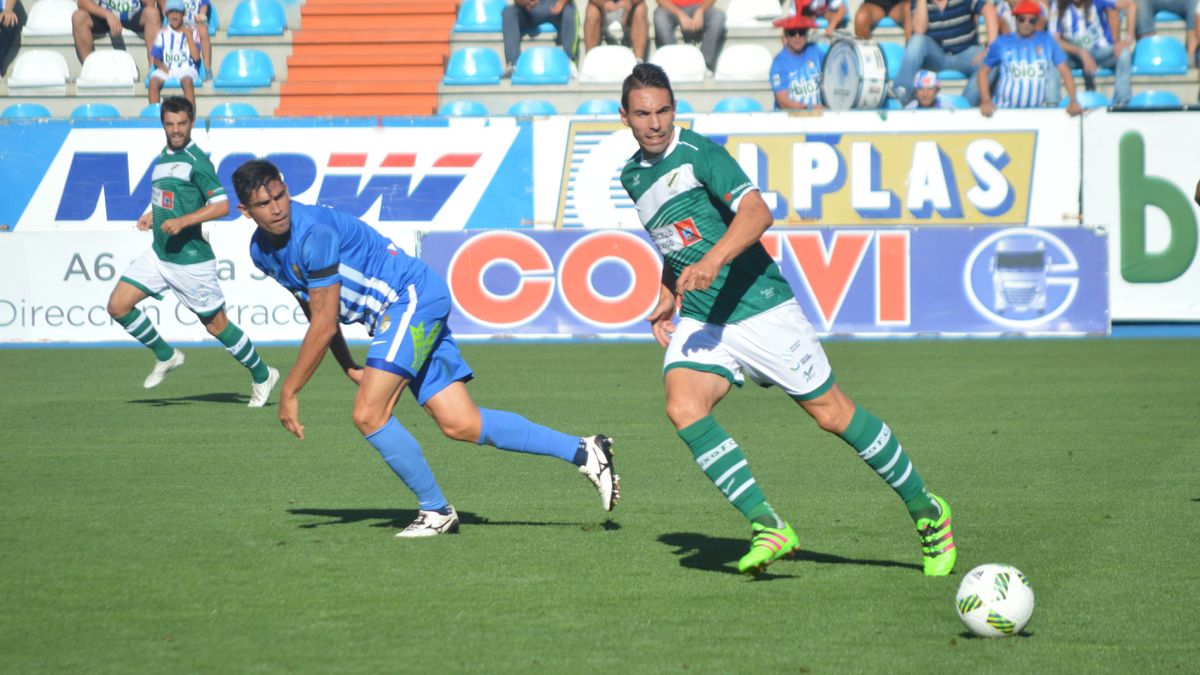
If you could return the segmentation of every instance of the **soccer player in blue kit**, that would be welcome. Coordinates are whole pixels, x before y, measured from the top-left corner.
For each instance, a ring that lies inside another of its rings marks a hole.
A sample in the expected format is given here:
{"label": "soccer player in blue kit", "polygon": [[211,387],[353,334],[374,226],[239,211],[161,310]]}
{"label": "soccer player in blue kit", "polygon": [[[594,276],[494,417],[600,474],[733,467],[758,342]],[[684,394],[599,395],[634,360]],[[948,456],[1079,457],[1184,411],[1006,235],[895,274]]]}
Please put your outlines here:
{"label": "soccer player in blue kit", "polygon": [[[302,440],[305,432],[299,417],[298,394],[315,372],[327,350],[331,351],[345,372],[358,386],[352,416],[356,427],[418,498],[420,511],[415,521],[395,536],[403,538],[434,536],[459,530],[459,516],[443,495],[418,443],[391,413],[403,391],[407,387],[448,438],[490,445],[508,451],[554,456],[576,465],[600,493],[602,508],[610,511],[619,497],[619,483],[612,464],[611,439],[602,435],[576,437],[536,424],[512,412],[479,408],[464,385],[474,375],[459,351],[447,323],[452,301],[447,284],[422,261],[409,255],[361,220],[332,208],[293,203],[279,170],[267,160],[248,160],[232,175],[242,214],[253,219],[258,227],[249,246],[254,265],[292,292],[311,320],[293,366],[281,388],[278,414],[284,427]],[[339,327],[338,323],[363,323],[373,337],[363,369],[353,361]]]}

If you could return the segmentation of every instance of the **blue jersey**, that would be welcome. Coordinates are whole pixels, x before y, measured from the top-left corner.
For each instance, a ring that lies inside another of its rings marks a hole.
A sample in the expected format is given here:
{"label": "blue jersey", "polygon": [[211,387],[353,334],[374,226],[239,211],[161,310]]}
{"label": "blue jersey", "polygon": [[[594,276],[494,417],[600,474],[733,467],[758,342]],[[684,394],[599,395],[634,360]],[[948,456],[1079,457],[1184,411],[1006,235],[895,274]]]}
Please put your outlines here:
{"label": "blue jersey", "polygon": [[[949,0],[944,10],[939,10],[932,1],[928,2],[928,26],[926,34],[938,43],[947,54],[956,54],[978,44],[978,38],[976,16],[982,13],[984,6],[992,0]],[[910,0],[910,11],[916,12],[916,0]]]}
{"label": "blue jersey", "polygon": [[1002,34],[989,48],[984,60],[985,64],[998,71],[993,101],[998,108],[1020,108],[1039,107],[1044,104],[1047,91],[1047,77],[1049,71],[1065,61],[1066,55],[1052,36],[1045,32],[1036,32],[1026,39],[1014,33]]}
{"label": "blue jersey", "polygon": [[410,294],[405,290],[412,285],[421,290],[429,279],[437,277],[424,262],[408,255],[391,241],[362,221],[348,214],[328,207],[304,205],[293,201],[291,205],[291,232],[280,239],[258,229],[253,236],[250,245],[251,259],[258,268],[295,295],[307,301],[310,289],[325,287],[341,282],[339,320],[344,324],[364,323],[373,336],[383,314],[391,305],[409,303]]}
{"label": "blue jersey", "polygon": [[[786,91],[790,99],[797,103],[812,106],[821,104],[821,78],[823,59],[823,52],[815,45],[810,43],[799,55],[786,47],[775,56],[770,69],[770,79],[773,92]],[[774,109],[779,110],[777,101]]]}
{"label": "blue jersey", "polygon": [[1058,11],[1058,2],[1052,4],[1049,26],[1051,32],[1060,36],[1067,41],[1090,52],[1094,51],[1098,48],[1111,47],[1115,42],[1109,21],[1108,10],[1116,8],[1113,0],[1093,0],[1092,5],[1087,11],[1083,11],[1069,4],[1061,15]]}

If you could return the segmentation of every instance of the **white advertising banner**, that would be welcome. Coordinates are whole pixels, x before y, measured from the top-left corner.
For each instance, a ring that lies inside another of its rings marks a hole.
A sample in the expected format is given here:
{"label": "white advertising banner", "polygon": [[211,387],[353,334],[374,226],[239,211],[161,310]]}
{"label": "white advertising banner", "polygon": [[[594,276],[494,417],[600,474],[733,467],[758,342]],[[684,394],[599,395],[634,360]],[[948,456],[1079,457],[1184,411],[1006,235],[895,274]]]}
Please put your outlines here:
{"label": "white advertising banner", "polygon": [[[762,190],[779,226],[857,226],[1004,225],[1069,226],[1080,225],[1078,190],[1081,182],[1080,121],[1059,110],[1008,110],[986,119],[974,111],[852,112],[816,115],[748,114],[695,115],[675,118],[677,125],[687,126],[724,146]],[[637,148],[631,133],[617,120],[558,117],[539,123],[534,132],[535,222],[543,226],[638,229],[636,214],[619,181],[620,169]]]}
{"label": "white advertising banner", "polygon": [[1200,321],[1200,259],[1197,255],[1200,209],[1193,200],[1200,173],[1200,114],[1193,112],[1115,113],[1099,111],[1087,114],[1084,121],[1083,213],[1088,224],[1108,227],[1111,310],[1113,321]]}
{"label": "white advertising banner", "polygon": [[[108,297],[129,263],[150,248],[150,234],[131,230],[127,232],[37,232],[0,234],[0,269],[4,269],[4,285],[0,290],[0,343],[134,342],[106,311]],[[218,274],[228,317],[258,343],[301,340],[309,324],[294,298],[273,280],[263,276],[249,259],[248,242],[254,226],[246,219],[242,228],[211,231],[210,239],[218,259]],[[161,300],[148,299],[139,304],[167,341],[184,343],[212,340],[195,315],[185,308],[169,290]],[[366,338],[365,330],[358,325],[343,327],[348,339]],[[413,240],[396,242],[411,253]]]}

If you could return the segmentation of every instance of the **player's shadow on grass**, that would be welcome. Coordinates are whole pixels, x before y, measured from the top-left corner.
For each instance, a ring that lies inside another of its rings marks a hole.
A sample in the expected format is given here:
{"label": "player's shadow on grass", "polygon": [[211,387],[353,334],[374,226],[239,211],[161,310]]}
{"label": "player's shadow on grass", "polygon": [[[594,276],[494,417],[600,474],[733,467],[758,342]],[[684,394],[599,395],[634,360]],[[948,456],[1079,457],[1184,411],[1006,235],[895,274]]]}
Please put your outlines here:
{"label": "player's shadow on grass", "polygon": [[[680,557],[680,566],[701,570],[737,574],[736,562],[748,549],[748,541],[744,539],[719,538],[691,532],[666,533],[657,540],[676,549],[674,553]],[[922,570],[922,566],[911,563],[892,561],[848,558],[801,548],[790,560],[826,564],[846,564],[904,568]],[[767,573],[759,575],[758,579],[778,578],[778,576]],[[776,571],[781,571],[778,565],[786,563],[786,559],[769,568]]]}
{"label": "player's shadow on grass", "polygon": [[[328,519],[322,522],[310,522],[299,525],[300,528],[309,529],[329,525],[341,525],[363,523],[377,520],[370,526],[393,529],[403,529],[416,518],[418,512],[414,509],[287,509],[292,515],[310,516]],[[576,527],[586,531],[599,530],[618,530],[621,526],[610,519],[602,523],[523,521],[509,521],[493,520],[468,511],[457,510],[461,525],[502,526]]]}
{"label": "player's shadow on grass", "polygon": [[[958,634],[961,639],[976,641],[974,640],[982,641],[993,640],[993,638],[978,636],[968,631],[964,631]],[[1035,637],[1035,633],[1024,629],[1013,635],[1009,636],[1011,638],[1019,638],[1026,639]]]}
{"label": "player's shadow on grass", "polygon": [[[245,405],[249,402],[249,395],[240,393],[226,392],[222,393],[213,393],[185,396],[128,400],[129,403],[146,405],[154,407],[163,407],[196,403],[212,403],[229,404],[233,403]],[[268,402],[268,406],[273,405]]]}

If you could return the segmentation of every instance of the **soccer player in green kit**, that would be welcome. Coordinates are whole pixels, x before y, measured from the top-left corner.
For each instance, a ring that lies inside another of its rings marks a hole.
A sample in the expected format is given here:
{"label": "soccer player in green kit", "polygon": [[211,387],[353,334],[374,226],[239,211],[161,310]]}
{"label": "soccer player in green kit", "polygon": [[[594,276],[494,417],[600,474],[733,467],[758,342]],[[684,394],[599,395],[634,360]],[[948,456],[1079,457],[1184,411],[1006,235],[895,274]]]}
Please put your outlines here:
{"label": "soccer player in green kit", "polygon": [[153,168],[151,208],[137,220],[138,230],[153,230],[153,247],[134,260],[120,278],[109,299],[107,311],[131,335],[154,352],[157,362],[143,384],[148,389],[157,386],[168,374],[186,361],[182,352],[164,341],[147,316],[135,306],[150,295],[161,300],[162,292],[170,287],[183,305],[196,314],[209,333],[220,341],[231,355],[250,371],[252,379],[249,407],[263,407],[279,378],[279,372],[262,361],[249,337],[226,317],[223,294],[219,287],[214,252],[201,231],[202,223],[224,217],[229,211],[228,199],[209,158],[191,139],[195,108],[186,98],[175,96],[163,100],[160,115],[167,142]]}
{"label": "soccer player in green kit", "polygon": [[[638,64],[622,86],[621,116],[641,148],[625,163],[620,180],[635,205],[641,221],[664,258],[660,299],[648,319],[655,337],[665,349],[664,376],[667,415],[704,473],[752,524],[751,550],[738,561],[739,572],[755,574],[801,547],[795,530],[773,510],[751,473],[743,451],[711,414],[733,385],[741,386],[747,377],[763,386],[779,386],[825,430],[838,435],[895,490],[904,502],[919,534],[925,575],[948,576],[957,560],[948,504],[929,492],[889,426],[847,397],[837,385],[824,351],[780,270],[759,241],[774,220],[758,190],[726,150],[696,132],[674,127],[675,101],[666,73],[654,64]],[[678,306],[681,319],[672,321]]]}

